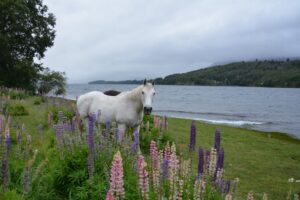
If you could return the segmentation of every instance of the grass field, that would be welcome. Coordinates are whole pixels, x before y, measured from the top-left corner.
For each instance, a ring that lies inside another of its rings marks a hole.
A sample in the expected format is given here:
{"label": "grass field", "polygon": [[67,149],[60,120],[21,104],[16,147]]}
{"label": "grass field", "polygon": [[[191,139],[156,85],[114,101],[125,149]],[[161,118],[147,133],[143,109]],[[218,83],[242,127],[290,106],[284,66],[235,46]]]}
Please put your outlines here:
{"label": "grass field", "polygon": [[[261,199],[264,191],[268,194],[269,199],[286,199],[290,186],[287,180],[292,177],[300,181],[300,140],[291,138],[283,134],[275,133],[267,134],[263,132],[256,131],[226,126],[209,124],[201,122],[197,122],[197,149],[200,145],[208,150],[214,143],[214,133],[216,128],[221,129],[221,146],[224,147],[225,155],[225,176],[232,180],[237,177],[240,179],[239,186],[239,195],[240,199],[244,199],[249,191],[253,191],[257,199]],[[51,102],[33,105],[37,97],[28,97],[22,104],[30,111],[28,116],[13,117],[13,125],[25,123],[27,132],[31,132],[33,145],[40,148],[40,153],[46,155],[50,141],[44,140],[44,143],[36,142],[35,138],[39,137],[38,132],[38,125],[42,123],[46,126],[46,113],[47,107]],[[188,150],[191,120],[181,119],[169,118],[169,124],[167,133],[176,144],[179,151],[186,155],[192,154],[193,160],[198,160],[197,150],[191,153]],[[300,193],[300,183],[294,183],[293,192]],[[197,162],[193,162],[195,171]],[[15,140],[15,133],[12,133],[13,140]],[[46,139],[51,136],[45,135]]]}
{"label": "grass field", "polygon": [[[264,132],[226,126],[209,124],[202,122],[197,122],[197,147],[200,145],[206,149],[210,148],[214,142],[214,133],[216,128],[221,129],[221,144],[224,148],[225,154],[225,173],[228,178],[233,179],[237,176],[240,180],[239,187],[239,191],[244,197],[249,190],[254,192],[256,197],[262,198],[263,192],[267,192],[270,199],[286,199],[290,186],[287,180],[292,177],[300,181],[300,140],[294,139],[286,135],[278,133],[272,133],[268,134]],[[169,133],[176,143],[185,154],[188,154],[189,132],[191,120],[169,118]],[[300,193],[300,183],[293,187],[297,187],[297,192]],[[197,152],[193,152],[193,158],[197,159]]]}

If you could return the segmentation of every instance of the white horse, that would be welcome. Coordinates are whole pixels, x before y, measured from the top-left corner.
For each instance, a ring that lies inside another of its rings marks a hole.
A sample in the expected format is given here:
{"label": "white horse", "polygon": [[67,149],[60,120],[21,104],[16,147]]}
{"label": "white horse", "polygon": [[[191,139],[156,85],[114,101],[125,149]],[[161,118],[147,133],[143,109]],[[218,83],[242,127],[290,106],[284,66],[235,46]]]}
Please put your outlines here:
{"label": "white horse", "polygon": [[[143,119],[144,114],[151,114],[153,98],[155,94],[154,83],[155,82],[149,83],[144,79],[144,84],[130,91],[122,92],[115,96],[110,96],[98,91],[93,91],[82,95],[78,97],[77,104],[77,109],[80,116],[82,120],[87,117],[91,113],[95,113],[97,122],[101,124],[105,124],[108,119],[112,122],[116,122],[119,128],[124,130],[127,127],[139,128],[139,126]],[[100,111],[102,115],[96,115]]]}

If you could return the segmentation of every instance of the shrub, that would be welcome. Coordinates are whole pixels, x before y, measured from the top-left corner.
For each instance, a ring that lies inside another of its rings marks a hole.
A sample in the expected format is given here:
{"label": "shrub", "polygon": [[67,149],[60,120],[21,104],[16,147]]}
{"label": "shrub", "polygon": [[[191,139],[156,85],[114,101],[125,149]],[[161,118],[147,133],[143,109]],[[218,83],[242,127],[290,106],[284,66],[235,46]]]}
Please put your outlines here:
{"label": "shrub", "polygon": [[8,104],[4,106],[4,111],[5,109],[6,113],[12,116],[21,116],[28,115],[29,113],[27,109],[26,110],[25,106],[18,103],[16,104]]}

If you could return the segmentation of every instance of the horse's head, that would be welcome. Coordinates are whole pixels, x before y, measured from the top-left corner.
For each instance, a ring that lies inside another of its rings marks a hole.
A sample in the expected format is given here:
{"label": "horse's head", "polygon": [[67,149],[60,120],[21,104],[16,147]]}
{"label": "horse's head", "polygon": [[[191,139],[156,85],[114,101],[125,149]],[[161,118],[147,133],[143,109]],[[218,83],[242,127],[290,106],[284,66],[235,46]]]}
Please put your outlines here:
{"label": "horse's head", "polygon": [[144,110],[144,113],[147,115],[151,114],[152,110],[152,106],[153,98],[155,94],[154,83],[154,81],[150,83],[148,81],[148,84],[145,78],[144,83],[142,90],[142,102]]}

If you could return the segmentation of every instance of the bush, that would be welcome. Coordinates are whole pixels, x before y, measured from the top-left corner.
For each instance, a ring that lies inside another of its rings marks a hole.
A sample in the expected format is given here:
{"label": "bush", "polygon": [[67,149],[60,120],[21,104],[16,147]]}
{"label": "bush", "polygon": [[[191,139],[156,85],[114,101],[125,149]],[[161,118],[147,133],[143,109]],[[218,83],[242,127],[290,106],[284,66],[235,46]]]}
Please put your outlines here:
{"label": "bush", "polygon": [[23,91],[21,91],[13,90],[9,92],[9,95],[11,99],[24,99],[28,97],[28,95]]}
{"label": "bush", "polygon": [[26,109],[24,105],[18,104],[8,104],[6,105],[5,105],[4,109],[6,112],[8,114],[12,116],[21,116],[28,115],[29,113],[27,109]]}
{"label": "bush", "polygon": [[41,97],[38,97],[35,99],[33,104],[35,105],[39,105],[44,102],[46,101]]}

